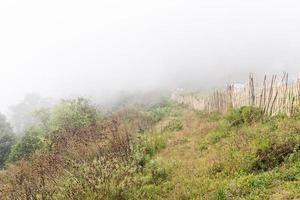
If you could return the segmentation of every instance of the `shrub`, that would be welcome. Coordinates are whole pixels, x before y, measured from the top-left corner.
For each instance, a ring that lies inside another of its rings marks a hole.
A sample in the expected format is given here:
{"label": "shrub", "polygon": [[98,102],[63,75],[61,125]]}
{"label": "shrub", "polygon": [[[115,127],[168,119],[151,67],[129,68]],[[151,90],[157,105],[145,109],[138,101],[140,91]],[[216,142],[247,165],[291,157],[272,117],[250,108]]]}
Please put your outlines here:
{"label": "shrub", "polygon": [[211,133],[208,138],[208,142],[211,144],[214,144],[218,142],[223,138],[224,138],[229,134],[228,130],[227,130],[223,127],[222,126],[220,127]]}
{"label": "shrub", "polygon": [[169,131],[171,132],[175,131],[179,131],[183,129],[183,125],[180,119],[176,118],[172,120],[163,128],[163,131]]}
{"label": "shrub", "polygon": [[295,148],[296,147],[300,147],[294,142],[287,142],[285,143],[280,145],[276,144],[273,144],[269,147],[265,149],[258,149],[256,154],[257,156],[257,160],[252,164],[251,171],[266,171],[274,168],[278,166],[283,162],[284,162],[287,157],[294,152]]}
{"label": "shrub", "polygon": [[15,139],[14,135],[10,134],[5,134],[1,136],[0,137],[0,168],[4,167],[5,164],[8,158],[12,148],[15,143],[16,139]]}
{"label": "shrub", "polygon": [[169,193],[173,188],[169,180],[171,172],[174,167],[174,163],[166,163],[162,160],[158,158],[158,159],[151,160],[144,169],[143,173],[138,174],[137,177],[138,183],[133,189],[130,193],[131,194],[128,199],[167,199]]}
{"label": "shrub", "polygon": [[53,131],[65,131],[70,132],[75,134],[77,132],[81,129],[89,127],[95,125],[97,120],[98,114],[97,110],[87,99],[81,98],[77,98],[79,99],[71,100],[64,100],[59,104],[54,107],[51,113],[50,122],[51,127]]}
{"label": "shrub", "polygon": [[12,146],[15,144],[15,138],[11,125],[7,121],[5,116],[0,113],[0,167],[1,169],[4,165],[11,151]]}
{"label": "shrub", "polygon": [[25,134],[13,147],[8,159],[8,162],[14,162],[22,158],[25,158],[31,155],[37,150],[43,147],[44,145],[44,138],[40,129],[36,128],[33,127],[33,128],[28,129]]}
{"label": "shrub", "polygon": [[159,121],[169,113],[170,113],[170,108],[168,107],[157,107],[153,109],[150,112],[150,114],[154,122],[158,122]]}
{"label": "shrub", "polygon": [[168,171],[163,165],[161,161],[157,160],[152,160],[149,164],[149,166],[148,166],[151,172],[151,183],[157,185],[162,182],[166,180],[167,180],[169,172]]}
{"label": "shrub", "polygon": [[238,126],[244,124],[251,124],[260,120],[263,118],[263,112],[261,109],[249,106],[245,106],[243,107],[230,111],[225,118],[229,122],[230,126]]}
{"label": "shrub", "polygon": [[145,166],[146,162],[150,160],[150,158],[154,156],[156,154],[162,149],[166,147],[167,143],[167,137],[163,134],[155,134],[151,135],[146,135],[140,138],[135,145],[135,158],[137,159],[141,166]]}

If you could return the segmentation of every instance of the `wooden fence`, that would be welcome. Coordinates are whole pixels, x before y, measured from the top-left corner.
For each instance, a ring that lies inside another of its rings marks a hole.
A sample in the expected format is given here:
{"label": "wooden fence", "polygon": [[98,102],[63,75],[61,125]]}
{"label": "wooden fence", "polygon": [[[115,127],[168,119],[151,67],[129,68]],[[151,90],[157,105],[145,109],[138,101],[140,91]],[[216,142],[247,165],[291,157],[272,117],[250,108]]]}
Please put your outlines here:
{"label": "wooden fence", "polygon": [[183,91],[177,91],[172,94],[172,99],[180,103],[188,105],[195,109],[210,112],[227,112],[231,108],[238,108],[244,106],[253,106],[261,108],[265,114],[273,115],[279,113],[285,113],[289,115],[294,112],[294,111],[300,102],[300,80],[298,79],[289,82],[289,77],[287,73],[284,73],[280,79],[277,75],[273,75],[269,80],[266,75],[265,75],[262,81],[256,83],[254,80],[253,74],[250,74],[248,82],[241,87],[237,88],[235,84],[228,84],[226,88],[214,91],[208,95],[190,94]]}

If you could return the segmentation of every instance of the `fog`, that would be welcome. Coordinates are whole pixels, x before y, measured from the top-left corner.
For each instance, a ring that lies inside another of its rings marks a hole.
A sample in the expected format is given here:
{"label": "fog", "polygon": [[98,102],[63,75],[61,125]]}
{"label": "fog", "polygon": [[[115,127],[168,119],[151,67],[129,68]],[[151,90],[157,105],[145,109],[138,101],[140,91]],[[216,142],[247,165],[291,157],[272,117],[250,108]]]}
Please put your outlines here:
{"label": "fog", "polygon": [[254,0],[250,1],[232,0],[154,0],[150,1],[138,0],[103,0],[99,1],[55,0],[50,1],[30,0],[25,1],[17,0],[1,0],[0,5],[0,111],[5,110],[9,105],[13,105],[20,101],[26,93],[37,93],[43,96],[58,98],[80,95],[107,99],[121,91],[147,91],[159,89],[172,89],[180,87],[204,89],[219,86],[230,81],[243,81],[250,71],[259,75],[266,73],[277,73],[286,71],[296,75],[299,71],[300,58],[299,54],[300,42],[300,5],[299,1]]}

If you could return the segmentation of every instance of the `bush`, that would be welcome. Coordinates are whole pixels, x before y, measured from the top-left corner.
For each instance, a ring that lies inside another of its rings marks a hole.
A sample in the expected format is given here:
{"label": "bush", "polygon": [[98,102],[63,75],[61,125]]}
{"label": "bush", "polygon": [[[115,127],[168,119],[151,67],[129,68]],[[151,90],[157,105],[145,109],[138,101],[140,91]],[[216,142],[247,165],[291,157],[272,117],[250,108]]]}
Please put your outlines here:
{"label": "bush", "polygon": [[159,121],[168,114],[170,113],[170,108],[168,107],[157,107],[155,108],[150,111],[150,115],[152,118],[154,122],[158,122]]}
{"label": "bush", "polygon": [[220,127],[214,131],[210,134],[208,138],[208,142],[211,144],[215,144],[219,142],[222,139],[229,135],[228,129],[227,131],[224,127]]}
{"label": "bush", "polygon": [[286,158],[296,150],[297,151],[299,147],[295,142],[288,142],[280,145],[276,144],[273,144],[269,147],[265,149],[258,149],[256,154],[257,156],[257,160],[252,164],[251,171],[266,171],[274,168],[278,166],[285,161]]}
{"label": "bush", "polygon": [[51,113],[50,121],[51,129],[54,131],[66,131],[75,134],[81,129],[89,127],[95,125],[98,117],[98,113],[96,108],[86,99],[82,98],[77,98],[79,99],[71,100],[64,100],[59,104],[54,107]]}
{"label": "bush", "polygon": [[183,129],[183,125],[180,119],[176,118],[172,120],[163,128],[163,131],[167,131],[171,132],[175,131],[179,131]]}
{"label": "bush", "polygon": [[5,134],[1,136],[0,137],[0,168],[3,168],[8,158],[12,148],[15,143],[16,139],[15,139],[14,135],[10,134]]}
{"label": "bush", "polygon": [[141,166],[145,166],[146,163],[156,154],[162,149],[166,147],[167,143],[167,137],[163,134],[155,134],[153,135],[146,135],[141,138],[140,139],[135,145],[135,158]]}
{"label": "bush", "polygon": [[174,163],[166,163],[162,161],[164,160],[158,159],[154,159],[156,160],[151,160],[144,169],[143,173],[137,174],[137,176],[138,184],[133,189],[127,199],[166,199],[170,196],[168,196],[169,192],[173,189],[172,185],[170,183],[170,175],[174,167]]}
{"label": "bush", "polygon": [[44,145],[44,138],[42,133],[40,129],[36,128],[33,127],[33,128],[28,129],[25,134],[13,147],[8,159],[8,162],[14,162],[22,158],[25,158],[33,154],[36,150],[41,149]]}
{"label": "bush", "polygon": [[15,144],[15,138],[11,125],[7,121],[5,116],[0,113],[0,168],[4,167],[6,161],[11,151],[12,146]]}
{"label": "bush", "polygon": [[168,170],[164,167],[162,162],[158,160],[152,160],[149,164],[149,166],[148,167],[151,172],[151,183],[157,185],[162,182],[168,179],[169,174]]}
{"label": "bush", "polygon": [[230,111],[226,117],[225,117],[228,122],[229,122],[230,126],[238,126],[244,124],[251,124],[255,122],[257,122],[263,119],[263,112],[261,109],[249,106],[246,106]]}

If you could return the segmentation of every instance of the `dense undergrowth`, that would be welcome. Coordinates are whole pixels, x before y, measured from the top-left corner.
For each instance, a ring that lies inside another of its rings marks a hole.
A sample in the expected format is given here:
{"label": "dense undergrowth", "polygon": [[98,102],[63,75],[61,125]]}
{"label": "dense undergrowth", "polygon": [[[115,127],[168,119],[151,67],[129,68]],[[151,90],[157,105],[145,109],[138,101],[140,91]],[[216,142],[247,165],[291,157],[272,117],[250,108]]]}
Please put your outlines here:
{"label": "dense undergrowth", "polygon": [[167,181],[168,177],[168,171],[172,168],[162,164],[163,161],[153,157],[161,150],[166,147],[168,138],[172,132],[182,130],[182,125],[175,104],[166,101],[151,107],[136,108],[125,108],[103,116],[95,107],[83,99],[69,101],[64,101],[52,110],[47,112],[48,116],[39,124],[29,130],[13,148],[10,156],[7,160],[6,167],[0,173],[0,193],[1,199],[136,199],[153,197],[151,191],[161,190],[156,186]]}

